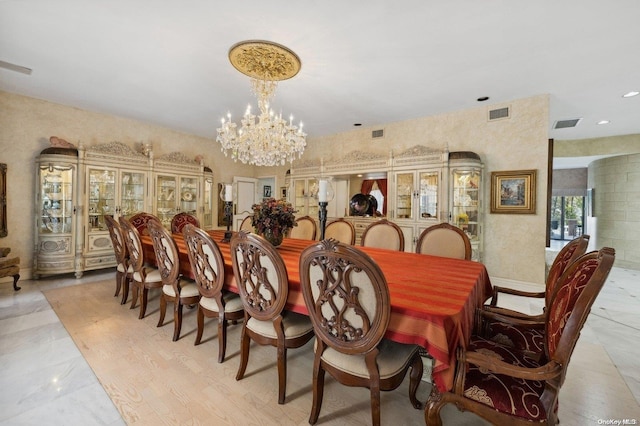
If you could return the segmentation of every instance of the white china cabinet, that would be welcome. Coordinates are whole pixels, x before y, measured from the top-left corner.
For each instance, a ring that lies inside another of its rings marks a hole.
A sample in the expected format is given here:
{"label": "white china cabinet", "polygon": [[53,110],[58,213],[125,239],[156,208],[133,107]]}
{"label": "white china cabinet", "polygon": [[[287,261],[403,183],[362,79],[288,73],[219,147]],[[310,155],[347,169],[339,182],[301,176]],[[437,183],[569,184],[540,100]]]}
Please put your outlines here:
{"label": "white china cabinet", "polygon": [[52,148],[44,149],[36,161],[35,216],[35,239],[33,273],[33,277],[37,279],[40,275],[44,275],[74,272],[76,268],[76,239],[78,218],[77,211],[77,196],[78,150],[71,148]]}
{"label": "white china cabinet", "polygon": [[[316,163],[311,160],[300,162],[291,171],[291,186],[289,199],[298,209],[307,208],[310,204],[307,196],[312,177],[329,176],[349,182],[342,191],[336,191],[336,198],[347,205],[352,197],[360,192],[363,179],[373,180],[386,179],[385,207],[377,210],[386,212],[383,216],[397,224],[402,229],[405,239],[405,251],[415,251],[417,240],[424,229],[441,222],[449,222],[463,229],[471,240],[473,251],[472,259],[480,261],[482,252],[482,176],[483,166],[479,156],[472,152],[452,152],[435,150],[428,147],[418,145],[401,152],[392,153],[388,156],[370,152],[355,151],[332,159],[322,159]],[[345,214],[345,218],[351,221],[356,229],[356,244],[360,243],[360,236],[367,226],[381,217],[377,216],[349,216]],[[336,217],[343,216],[336,211]]]}
{"label": "white china cabinet", "polygon": [[141,212],[147,212],[157,215],[168,228],[174,214],[187,211],[197,216],[202,226],[212,226],[213,197],[213,172],[209,169],[206,173],[203,165],[178,153],[171,153],[155,159],[149,145],[143,145],[141,150],[135,150],[120,142],[112,142],[88,147],[70,148],[49,148],[43,151],[37,159],[36,218],[36,238],[33,276],[72,272],[79,278],[85,271],[115,266],[116,262],[107,227],[104,219],[106,215],[130,217]]}
{"label": "white china cabinet", "polygon": [[482,174],[483,166],[479,156],[472,152],[450,152],[449,157],[449,166],[450,176],[449,180],[450,194],[449,222],[463,230],[470,239],[472,247],[472,260],[480,261],[482,257]]}

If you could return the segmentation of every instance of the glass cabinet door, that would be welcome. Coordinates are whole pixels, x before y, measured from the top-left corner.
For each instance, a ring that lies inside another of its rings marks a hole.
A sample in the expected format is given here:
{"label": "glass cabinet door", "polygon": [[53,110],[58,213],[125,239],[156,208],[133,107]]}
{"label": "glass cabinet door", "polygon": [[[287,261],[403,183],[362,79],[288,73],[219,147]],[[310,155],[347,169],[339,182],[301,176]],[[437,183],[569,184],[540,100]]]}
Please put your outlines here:
{"label": "glass cabinet door", "polygon": [[396,173],[396,188],[395,192],[396,200],[396,218],[401,219],[413,219],[413,209],[414,183],[415,172],[407,172],[405,173]]}
{"label": "glass cabinet door", "polygon": [[432,218],[438,218],[438,204],[439,182],[439,172],[435,171],[426,171],[424,172],[419,172],[418,181],[419,179],[419,218],[423,219]]}
{"label": "glass cabinet door", "polygon": [[177,212],[178,205],[176,200],[180,198],[180,193],[176,194],[177,184],[177,176],[159,175],[156,178],[156,207],[157,215],[167,229],[170,225],[171,219]]}
{"label": "glass cabinet door", "polygon": [[121,187],[120,196],[121,200],[119,204],[119,213],[124,216],[129,217],[144,211],[145,191],[145,187],[146,177],[144,173],[140,172],[122,171],[121,174]]}
{"label": "glass cabinet door", "polygon": [[183,177],[180,180],[180,199],[179,210],[183,212],[189,213],[195,215],[197,214],[197,205],[198,201],[197,192],[197,178]]}
{"label": "glass cabinet door", "polygon": [[318,200],[319,185],[318,180],[314,178],[309,178],[311,179],[307,179],[307,187],[308,191],[306,215],[307,215],[313,218],[317,218],[319,209]]}
{"label": "glass cabinet door", "polygon": [[116,215],[116,171],[104,169],[88,168],[88,177],[89,181],[88,188],[89,231],[108,230],[104,218],[105,215]]}
{"label": "glass cabinet door", "polygon": [[209,229],[213,228],[213,193],[214,195],[213,186],[213,178],[210,176],[205,177],[204,183],[203,200],[203,229]]}
{"label": "glass cabinet door", "polygon": [[472,241],[478,238],[479,232],[479,202],[480,174],[480,170],[452,170],[452,177],[453,200],[452,209],[452,223],[465,231]]}
{"label": "glass cabinet door", "polygon": [[293,201],[292,199],[294,209],[299,212],[303,212],[305,210],[305,206],[306,198],[305,199],[306,191],[306,182],[303,178],[294,180],[293,193]]}
{"label": "glass cabinet door", "polygon": [[73,206],[74,171],[74,167],[56,166],[40,166],[40,194],[41,206],[38,227],[41,233],[45,234],[50,233],[73,233],[73,224],[74,204]]}

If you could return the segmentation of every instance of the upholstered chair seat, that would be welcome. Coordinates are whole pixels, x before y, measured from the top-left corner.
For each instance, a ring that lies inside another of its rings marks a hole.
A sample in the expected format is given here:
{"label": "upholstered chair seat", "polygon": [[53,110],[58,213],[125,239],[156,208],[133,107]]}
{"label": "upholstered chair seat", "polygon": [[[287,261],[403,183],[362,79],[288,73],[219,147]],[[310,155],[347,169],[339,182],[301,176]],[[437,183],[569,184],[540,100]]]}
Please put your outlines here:
{"label": "upholstered chair seat", "polygon": [[[242,302],[238,295],[234,293],[228,292],[224,292],[222,296],[225,303],[224,309],[228,312],[241,311],[243,310]],[[210,311],[215,312],[220,312],[217,302],[214,298],[206,297],[202,297],[200,301],[200,306]]]}
{"label": "upholstered chair seat", "polygon": [[[396,376],[402,372],[407,370],[410,365],[410,363],[418,349],[416,345],[410,345],[397,343],[387,339],[382,339],[377,348],[380,351],[376,359],[381,380]],[[329,347],[322,353],[322,361],[327,364],[354,376],[369,379],[370,373],[366,364],[366,360],[364,355],[352,355],[341,352]]]}
{"label": "upholstered chair seat", "polygon": [[[282,316],[282,325],[285,338],[296,338],[308,334],[309,330],[309,321],[308,316],[289,311],[285,311]],[[258,320],[254,318],[250,318],[246,323],[246,327],[250,330],[258,334],[269,338],[276,339],[277,335],[276,331],[272,323],[270,322]]]}

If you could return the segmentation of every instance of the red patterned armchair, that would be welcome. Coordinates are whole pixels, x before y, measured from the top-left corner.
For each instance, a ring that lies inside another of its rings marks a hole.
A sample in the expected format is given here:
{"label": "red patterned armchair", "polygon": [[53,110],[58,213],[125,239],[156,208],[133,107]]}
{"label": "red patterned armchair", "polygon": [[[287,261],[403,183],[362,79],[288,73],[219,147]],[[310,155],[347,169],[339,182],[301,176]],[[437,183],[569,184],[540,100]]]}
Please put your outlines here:
{"label": "red patterned armchair", "polygon": [[191,214],[183,212],[177,214],[172,218],[171,223],[171,232],[174,234],[178,234],[182,233],[183,229],[186,224],[191,224],[197,227],[200,227],[199,222],[197,218]]}
{"label": "red patterned armchair", "polygon": [[466,350],[459,349],[454,388],[443,394],[433,391],[429,398],[425,412],[425,420],[428,425],[441,425],[440,411],[445,404],[453,403],[461,410],[470,411],[495,424],[528,425],[535,423],[541,425],[555,425],[557,421],[557,408],[559,391],[564,381],[569,360],[592,305],[603,285],[614,262],[615,252],[612,248],[604,248],[597,252],[593,252],[583,255],[570,265],[560,278],[546,316],[544,340],[544,360],[537,360],[520,351],[480,337],[473,337]]}

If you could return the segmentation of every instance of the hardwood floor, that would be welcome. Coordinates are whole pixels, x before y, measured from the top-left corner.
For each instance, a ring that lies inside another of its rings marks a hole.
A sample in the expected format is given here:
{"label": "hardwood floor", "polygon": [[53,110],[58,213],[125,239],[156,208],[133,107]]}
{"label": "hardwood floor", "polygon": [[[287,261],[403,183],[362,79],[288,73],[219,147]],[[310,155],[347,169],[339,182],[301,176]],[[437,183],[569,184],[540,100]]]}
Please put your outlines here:
{"label": "hardwood floor", "polygon": [[[306,425],[310,411],[312,343],[288,352],[287,404],[277,405],[277,380],[275,348],[252,345],[247,374],[242,381],[235,380],[239,359],[240,325],[229,327],[227,361],[217,364],[216,324],[206,323],[203,344],[194,347],[196,320],[195,310],[185,310],[182,337],[178,342],[171,342],[173,324],[157,328],[159,298],[157,292],[151,296],[147,318],[137,320],[137,310],[130,310],[113,297],[114,271],[88,273],[81,281],[68,276],[21,282],[22,290],[14,293],[10,283],[0,285],[0,363],[3,367],[0,382],[0,424],[94,425],[221,424]],[[635,354],[640,338],[638,286],[640,272],[615,267],[590,316],[574,354],[565,385],[561,391],[560,420],[563,425],[601,424],[603,420],[640,419],[640,365]],[[353,425],[370,424],[369,390],[342,386],[328,376],[325,397],[318,425]],[[394,425],[424,425],[423,411],[412,409],[407,396],[408,379],[400,388],[382,395],[382,423]],[[455,407],[447,406],[443,416],[446,425],[480,425],[486,423],[469,413],[459,413]],[[47,293],[51,302],[65,319],[63,326],[42,291],[69,286],[78,302],[69,304],[58,301],[54,292]],[[423,382],[418,391],[419,400],[426,401],[431,385]],[[518,305],[513,299],[513,305],[536,311],[537,305]],[[86,290],[82,283],[92,283],[90,292]]]}

